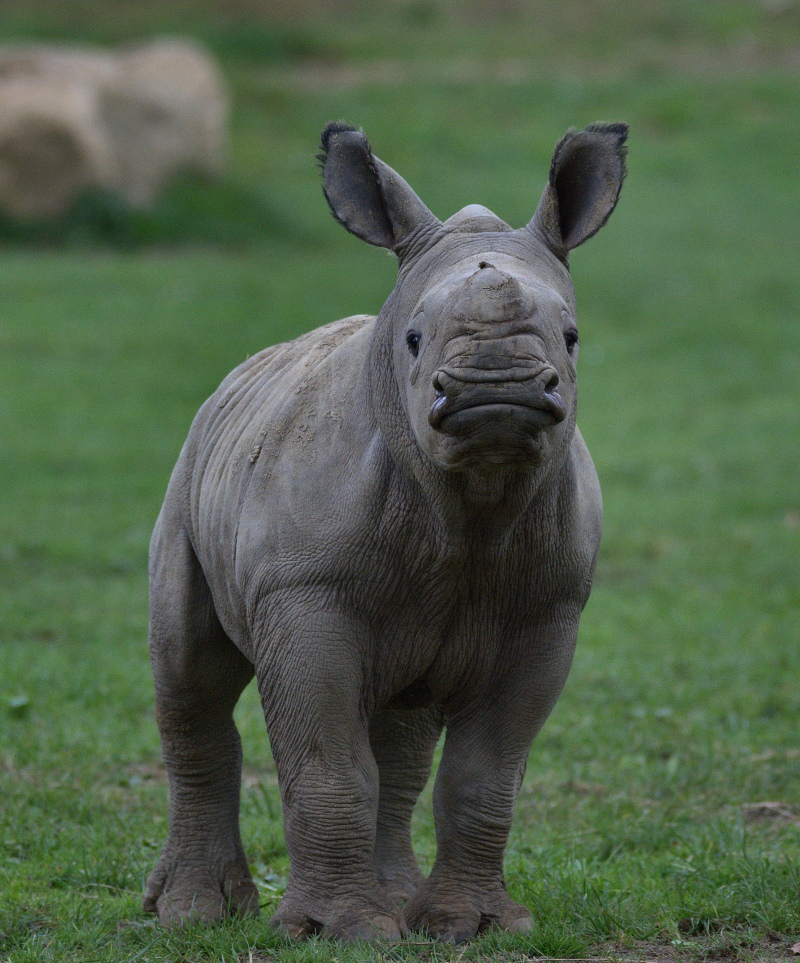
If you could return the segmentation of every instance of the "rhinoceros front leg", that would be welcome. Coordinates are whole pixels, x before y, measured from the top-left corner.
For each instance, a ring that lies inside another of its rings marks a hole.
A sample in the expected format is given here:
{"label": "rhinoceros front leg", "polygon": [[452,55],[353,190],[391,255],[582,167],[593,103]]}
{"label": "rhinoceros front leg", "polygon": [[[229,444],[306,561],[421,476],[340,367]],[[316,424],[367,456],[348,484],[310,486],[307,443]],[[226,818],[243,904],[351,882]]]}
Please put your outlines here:
{"label": "rhinoceros front leg", "polygon": [[270,633],[256,670],[282,796],[285,835],[290,859],[290,872],[286,892],[271,922],[283,934],[297,939],[315,933],[339,939],[397,939],[402,935],[400,914],[396,913],[376,880],[373,863],[379,791],[377,766],[370,747],[368,725],[363,703],[363,673],[366,647],[357,627],[335,613],[322,610],[314,615],[314,600],[299,597],[288,605],[288,615]]}
{"label": "rhinoceros front leg", "polygon": [[443,726],[443,713],[437,706],[411,708],[386,708],[374,718],[370,726],[370,740],[379,771],[380,786],[376,836],[373,860],[376,876],[392,905],[399,905],[410,899],[424,881],[411,845],[411,819],[415,804],[429,777],[434,750]]}
{"label": "rhinoceros front leg", "polygon": [[432,873],[404,909],[407,926],[447,941],[460,943],[491,927],[519,933],[530,928],[530,911],[510,898],[505,888],[503,860],[517,795],[533,738],[548,716],[566,680],[574,646],[572,639],[558,642],[553,650],[532,658],[540,662],[535,673],[520,664],[505,677],[488,684],[486,692],[469,697],[466,693],[447,720],[447,736],[434,790],[434,812],[437,836],[437,856]]}
{"label": "rhinoceros front leg", "polygon": [[214,921],[230,913],[258,914],[258,895],[250,875],[239,834],[239,805],[242,755],[239,736],[231,716],[238,698],[254,670],[224,633],[214,611],[208,586],[184,530],[161,519],[154,540],[151,573],[150,651],[156,692],[156,713],[170,785],[170,831],[158,864],[148,878],[143,909],[157,913],[161,922],[172,926],[189,920]]}

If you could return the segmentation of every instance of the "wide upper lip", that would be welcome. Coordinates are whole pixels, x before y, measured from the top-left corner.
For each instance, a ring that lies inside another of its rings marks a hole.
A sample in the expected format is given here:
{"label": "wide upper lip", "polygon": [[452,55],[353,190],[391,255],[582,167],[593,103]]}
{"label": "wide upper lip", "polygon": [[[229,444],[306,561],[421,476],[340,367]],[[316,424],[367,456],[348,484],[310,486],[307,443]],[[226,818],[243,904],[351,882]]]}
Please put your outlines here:
{"label": "wide upper lip", "polygon": [[451,416],[472,409],[486,409],[486,414],[513,414],[513,409],[524,409],[519,413],[524,416],[528,413],[532,428],[540,429],[564,420],[567,413],[565,404],[557,389],[558,380],[550,366],[524,364],[506,368],[470,370],[446,366],[438,370],[434,378],[435,397],[428,414],[429,424],[436,430],[446,430],[442,424]]}

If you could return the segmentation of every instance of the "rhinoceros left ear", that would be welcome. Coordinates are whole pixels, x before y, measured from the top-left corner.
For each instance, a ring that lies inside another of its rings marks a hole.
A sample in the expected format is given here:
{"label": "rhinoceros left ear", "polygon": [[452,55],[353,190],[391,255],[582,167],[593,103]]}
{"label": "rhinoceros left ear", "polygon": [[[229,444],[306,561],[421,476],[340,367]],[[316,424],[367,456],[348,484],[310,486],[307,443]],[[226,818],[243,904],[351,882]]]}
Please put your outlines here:
{"label": "rhinoceros left ear", "polygon": [[594,123],[582,131],[569,131],[556,146],[552,159],[548,183],[529,227],[542,236],[550,248],[566,263],[570,251],[592,236],[605,224],[616,205],[626,172],[625,160],[627,151],[625,145],[629,127],[623,123]]}
{"label": "rhinoceros left ear", "polygon": [[387,248],[402,256],[413,244],[413,238],[427,234],[425,228],[435,229],[441,224],[401,177],[372,153],[364,133],[342,122],[331,122],[322,131],[320,159],[324,181],[324,193],[334,217],[349,231],[371,244]]}

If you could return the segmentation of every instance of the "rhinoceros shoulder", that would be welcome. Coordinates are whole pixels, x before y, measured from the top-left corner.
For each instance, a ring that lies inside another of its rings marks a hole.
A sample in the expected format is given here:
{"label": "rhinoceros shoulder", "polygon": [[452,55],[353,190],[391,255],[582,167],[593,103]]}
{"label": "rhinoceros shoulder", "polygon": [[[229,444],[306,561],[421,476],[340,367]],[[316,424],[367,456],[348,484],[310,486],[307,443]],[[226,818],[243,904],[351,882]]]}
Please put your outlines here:
{"label": "rhinoceros shoulder", "polygon": [[300,400],[319,376],[319,370],[336,350],[355,336],[368,336],[375,317],[368,315],[354,315],[317,328],[291,341],[270,346],[250,357],[230,373],[201,408],[190,433],[198,447],[206,451],[234,443],[265,410],[275,413],[293,399]]}
{"label": "rhinoceros shoulder", "polygon": [[319,327],[291,341],[269,346],[246,360],[227,376],[207,404],[225,408],[254,381],[262,382],[282,373],[297,369],[296,373],[311,372],[345,341],[375,321],[374,315],[354,315]]}

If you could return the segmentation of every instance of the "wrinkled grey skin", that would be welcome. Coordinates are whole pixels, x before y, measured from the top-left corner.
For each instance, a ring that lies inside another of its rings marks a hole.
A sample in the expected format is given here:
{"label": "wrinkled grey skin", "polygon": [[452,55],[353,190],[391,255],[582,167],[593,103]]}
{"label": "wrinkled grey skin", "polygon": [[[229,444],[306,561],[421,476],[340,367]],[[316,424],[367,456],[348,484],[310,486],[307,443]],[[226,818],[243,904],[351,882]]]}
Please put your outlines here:
{"label": "wrinkled grey skin", "polygon": [[[170,831],[160,861],[148,880],[145,906],[169,924],[259,910],[238,829],[241,749],[231,713],[244,686],[256,675],[278,773],[291,868],[287,891],[272,921],[286,935],[393,939],[415,929],[460,942],[491,926],[517,932],[530,927],[530,912],[506,895],[502,859],[529,748],[563,688],[573,655],[580,614],[589,594],[601,531],[601,496],[592,461],[575,424],[577,332],[567,253],[601,227],[615,206],[624,174],[625,125],[599,125],[567,135],[556,149],[547,186],[531,224],[515,231],[486,209],[471,205],[442,225],[397,174],[372,155],[364,135],[335,123],[323,132],[324,189],[333,213],[353,234],[398,254],[399,281],[378,317],[351,317],[259,353],[234,371],[199,412],[173,474],[151,546],[151,646],[160,732],[170,780]],[[433,795],[438,852],[431,875],[423,879],[410,845],[410,817],[443,725],[447,737]]]}

